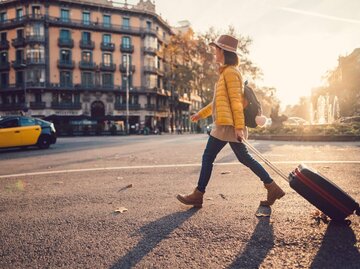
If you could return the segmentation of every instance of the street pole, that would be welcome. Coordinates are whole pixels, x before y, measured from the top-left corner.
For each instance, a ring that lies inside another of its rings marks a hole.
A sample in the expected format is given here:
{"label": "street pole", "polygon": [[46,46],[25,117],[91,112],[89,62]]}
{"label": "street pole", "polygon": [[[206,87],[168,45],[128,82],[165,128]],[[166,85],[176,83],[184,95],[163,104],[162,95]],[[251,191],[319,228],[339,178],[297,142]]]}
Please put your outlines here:
{"label": "street pole", "polygon": [[126,54],[126,132],[127,134],[131,133],[129,131],[129,56],[130,55]]}
{"label": "street pole", "polygon": [[27,101],[27,91],[26,86],[27,88],[27,68],[26,70],[27,65],[25,64],[21,64],[22,67],[24,67],[24,81],[23,85],[24,93],[24,106],[22,110],[23,110],[23,113],[27,113],[28,112]]}

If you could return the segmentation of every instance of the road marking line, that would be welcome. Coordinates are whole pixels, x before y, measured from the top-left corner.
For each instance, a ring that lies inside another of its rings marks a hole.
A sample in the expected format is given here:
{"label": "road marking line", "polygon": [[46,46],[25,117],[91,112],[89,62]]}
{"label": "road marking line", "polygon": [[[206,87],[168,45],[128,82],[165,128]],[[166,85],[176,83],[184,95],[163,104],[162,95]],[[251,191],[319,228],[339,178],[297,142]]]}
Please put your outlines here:
{"label": "road marking line", "polygon": [[[66,173],[86,172],[99,171],[124,170],[135,169],[141,169],[164,168],[168,168],[191,167],[199,167],[202,165],[199,163],[191,164],[173,164],[155,165],[133,166],[107,167],[99,168],[95,168],[73,169],[66,170],[44,171],[25,173],[15,174],[1,175],[0,178],[8,178],[29,176],[57,174]],[[301,163],[310,164],[360,164],[360,161],[273,161],[272,164],[295,164],[297,165]],[[214,163],[214,167],[215,166],[240,165],[242,163],[236,162],[230,163]],[[264,161],[259,163],[264,164]]]}

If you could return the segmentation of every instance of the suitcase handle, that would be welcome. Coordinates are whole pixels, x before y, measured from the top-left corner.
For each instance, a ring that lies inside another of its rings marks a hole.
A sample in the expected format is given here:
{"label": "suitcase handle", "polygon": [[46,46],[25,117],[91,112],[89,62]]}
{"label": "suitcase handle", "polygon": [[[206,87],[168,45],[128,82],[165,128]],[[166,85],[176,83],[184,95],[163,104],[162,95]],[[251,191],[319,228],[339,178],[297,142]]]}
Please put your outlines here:
{"label": "suitcase handle", "polygon": [[290,181],[288,177],[279,169],[274,165],[266,158],[255,148],[246,140],[244,139],[243,138],[241,142],[243,143],[254,153],[262,160],[275,172],[284,179],[288,182]]}

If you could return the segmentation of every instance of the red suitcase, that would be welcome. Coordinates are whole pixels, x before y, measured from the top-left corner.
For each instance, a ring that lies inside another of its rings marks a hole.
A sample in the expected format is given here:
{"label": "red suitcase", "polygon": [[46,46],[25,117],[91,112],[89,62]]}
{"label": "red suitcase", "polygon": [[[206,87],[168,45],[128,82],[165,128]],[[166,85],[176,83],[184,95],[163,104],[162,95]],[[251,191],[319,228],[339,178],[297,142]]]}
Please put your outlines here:
{"label": "red suitcase", "polygon": [[359,204],[339,187],[324,176],[314,170],[302,164],[298,166],[295,170],[290,173],[288,177],[283,173],[269,161],[258,151],[250,144],[246,141],[242,142],[249,148],[272,169],[289,183],[291,188],[292,188],[299,194],[333,220],[338,221],[342,221],[354,213],[360,216],[360,209]]}

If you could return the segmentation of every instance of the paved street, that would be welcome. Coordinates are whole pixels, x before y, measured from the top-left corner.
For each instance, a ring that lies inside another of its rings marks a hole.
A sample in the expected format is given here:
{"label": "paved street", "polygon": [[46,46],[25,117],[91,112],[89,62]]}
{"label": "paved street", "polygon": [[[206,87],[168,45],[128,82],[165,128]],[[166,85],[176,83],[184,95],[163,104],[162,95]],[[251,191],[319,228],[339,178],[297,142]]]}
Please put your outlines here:
{"label": "paved street", "polygon": [[[286,192],[286,196],[273,206],[271,218],[258,218],[254,215],[260,200],[267,194],[261,183],[247,168],[239,164],[228,146],[219,154],[206,194],[203,208],[198,210],[181,205],[175,198],[176,194],[190,192],[195,187],[200,169],[201,156],[207,140],[207,135],[162,135],[158,136],[60,138],[49,150],[39,150],[35,148],[4,150],[0,152],[0,268],[360,268],[360,218],[354,215],[350,217],[352,224],[348,226],[331,223],[318,222],[313,216],[317,210],[289,187],[287,183],[267,168],[273,177]],[[319,170],[360,202],[360,142],[332,143],[309,142],[249,141],[261,152],[287,174],[302,162]],[[120,214],[113,211],[123,208],[128,210]]]}

